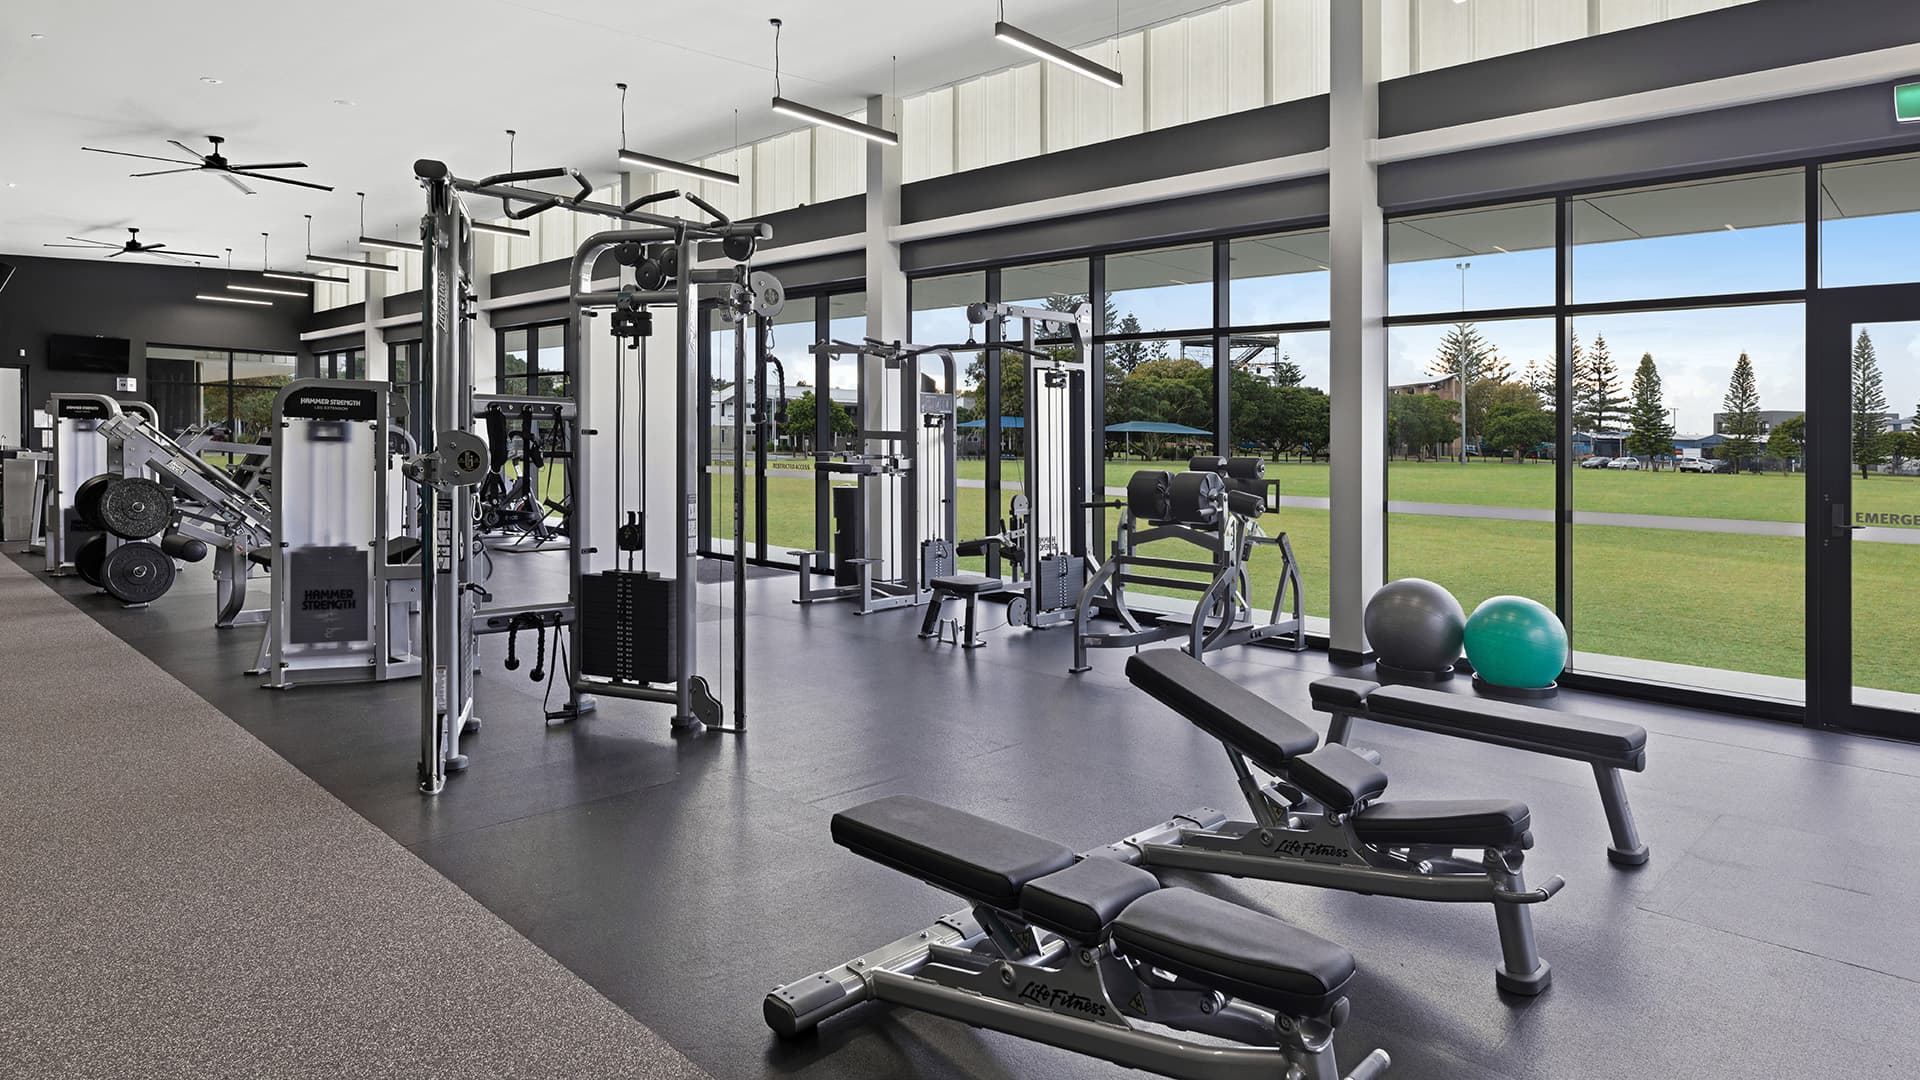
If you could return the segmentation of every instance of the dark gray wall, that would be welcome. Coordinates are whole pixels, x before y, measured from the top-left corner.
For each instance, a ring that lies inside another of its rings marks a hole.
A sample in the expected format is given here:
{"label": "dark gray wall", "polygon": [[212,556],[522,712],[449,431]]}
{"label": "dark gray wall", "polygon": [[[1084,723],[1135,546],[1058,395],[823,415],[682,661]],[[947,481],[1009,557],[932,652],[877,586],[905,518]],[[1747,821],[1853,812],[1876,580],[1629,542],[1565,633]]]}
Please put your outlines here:
{"label": "dark gray wall", "polygon": [[273,351],[309,356],[298,335],[311,316],[311,301],[277,296],[271,308],[195,301],[196,292],[221,293],[231,277],[223,270],[113,263],[6,255],[5,260],[19,268],[0,296],[0,361],[10,366],[26,365],[28,401],[38,408],[52,392],[114,393],[114,375],[47,370],[45,345],[50,334],[97,335],[130,339],[130,372],[141,389],[118,397],[143,398],[148,388],[145,353],[148,344]]}

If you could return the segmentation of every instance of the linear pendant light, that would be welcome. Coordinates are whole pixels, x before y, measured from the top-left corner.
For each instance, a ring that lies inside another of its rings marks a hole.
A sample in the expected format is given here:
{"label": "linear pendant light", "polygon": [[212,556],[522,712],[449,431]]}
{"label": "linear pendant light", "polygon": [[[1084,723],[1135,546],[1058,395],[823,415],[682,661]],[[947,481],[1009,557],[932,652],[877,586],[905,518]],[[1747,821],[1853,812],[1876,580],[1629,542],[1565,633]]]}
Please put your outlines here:
{"label": "linear pendant light", "polygon": [[628,85],[623,82],[615,84],[621,95],[621,128],[620,147],[617,157],[620,162],[656,171],[682,175],[734,187],[740,184],[739,176],[725,172],[628,149],[626,143],[626,97]]}
{"label": "linear pendant light", "polygon": [[345,284],[350,280],[346,278],[282,269],[261,272],[264,278],[321,284]]}
{"label": "linear pendant light", "polygon": [[[213,294],[197,294],[196,299],[201,301],[243,304],[257,306],[273,306],[272,301]],[[232,272],[232,248],[226,248],[227,272],[230,280]],[[234,287],[228,283],[228,289]]]}
{"label": "linear pendant light", "polygon": [[399,268],[382,262],[362,261],[315,255],[311,251],[311,225],[312,215],[305,215],[307,226],[307,252],[305,258],[307,262],[353,269],[377,271],[387,273],[399,273]]}
{"label": "linear pendant light", "polygon": [[1069,50],[1019,28],[1005,21],[1005,3],[1000,2],[1000,19],[995,23],[993,32],[995,38],[1054,64],[1112,88],[1122,88],[1123,78],[1120,72],[1085,58]]}
{"label": "linear pendant light", "polygon": [[360,234],[357,243],[364,248],[420,252],[424,250],[421,244],[395,239],[390,240],[371,236],[366,233],[364,218],[364,192],[357,192],[360,208]]}
{"label": "linear pendant light", "polygon": [[779,46],[780,32],[783,24],[781,19],[774,18],[769,20],[774,31],[775,93],[771,106],[775,112],[854,135],[867,140],[890,146],[899,145],[899,135],[887,129],[851,120],[821,109],[788,99],[781,94]]}
{"label": "linear pendant light", "polygon": [[[256,285],[237,284],[229,282],[225,287],[230,291],[267,295],[285,296],[295,298],[307,298],[310,292],[303,290],[295,290]],[[268,233],[262,232],[263,248],[262,275],[269,273],[268,250]]]}

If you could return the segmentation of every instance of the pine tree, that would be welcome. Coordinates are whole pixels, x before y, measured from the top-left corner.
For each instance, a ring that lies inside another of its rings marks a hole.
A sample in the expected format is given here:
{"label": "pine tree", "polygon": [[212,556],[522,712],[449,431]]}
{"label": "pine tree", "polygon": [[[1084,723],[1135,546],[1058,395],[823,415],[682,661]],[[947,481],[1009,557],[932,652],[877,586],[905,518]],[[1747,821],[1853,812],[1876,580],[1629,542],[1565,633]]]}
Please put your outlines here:
{"label": "pine tree", "polygon": [[1274,363],[1272,371],[1272,383],[1277,387],[1299,387],[1304,381],[1304,372],[1299,365],[1291,360],[1290,354],[1282,353],[1278,360]]}
{"label": "pine tree", "polygon": [[1652,463],[1659,457],[1671,453],[1674,431],[1665,404],[1661,380],[1652,353],[1645,353],[1642,357],[1632,382],[1631,401],[1626,417],[1628,428],[1626,447],[1629,452],[1647,459]]}
{"label": "pine tree", "polygon": [[1529,362],[1521,377],[1521,382],[1538,397],[1543,408],[1552,409],[1557,401],[1557,371],[1551,361],[1534,360]]}
{"label": "pine tree", "polygon": [[1604,336],[1598,336],[1587,353],[1587,395],[1584,402],[1584,408],[1591,430],[1595,432],[1615,430],[1626,420],[1629,398],[1621,384],[1618,369],[1613,363]]}
{"label": "pine tree", "polygon": [[1884,429],[1887,400],[1874,346],[1867,331],[1862,327],[1855,344],[1851,358],[1853,462],[1860,468],[1862,479],[1869,477],[1872,466],[1885,462],[1890,455],[1890,442]]}
{"label": "pine tree", "polygon": [[1465,403],[1467,424],[1470,433],[1477,434],[1482,430],[1486,409],[1494,387],[1513,378],[1512,366],[1479,332],[1472,323],[1461,323],[1453,327],[1442,340],[1428,369],[1434,377],[1460,376],[1463,368],[1468,385]]}
{"label": "pine tree", "polygon": [[1571,375],[1572,383],[1570,388],[1571,404],[1576,431],[1592,431],[1586,411],[1586,403],[1590,396],[1591,386],[1591,376],[1587,357],[1577,333],[1571,337]]}
{"label": "pine tree", "polygon": [[1750,358],[1744,351],[1737,360],[1723,401],[1719,432],[1723,438],[1717,454],[1720,459],[1733,461],[1733,471],[1738,472],[1745,461],[1758,456],[1761,451],[1762,419],[1760,413],[1760,402]]}

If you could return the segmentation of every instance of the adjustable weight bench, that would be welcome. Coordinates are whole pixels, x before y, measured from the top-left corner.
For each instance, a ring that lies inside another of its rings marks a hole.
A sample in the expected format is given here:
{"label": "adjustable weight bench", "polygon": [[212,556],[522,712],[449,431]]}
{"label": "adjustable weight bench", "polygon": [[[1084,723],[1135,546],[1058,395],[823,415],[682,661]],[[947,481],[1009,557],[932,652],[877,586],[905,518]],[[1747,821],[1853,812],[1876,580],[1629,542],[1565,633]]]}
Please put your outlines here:
{"label": "adjustable weight bench", "polygon": [[1593,770],[1612,838],[1607,858],[1618,866],[1639,866],[1647,862],[1650,850],[1640,838],[1625,791],[1622,770],[1645,771],[1647,732],[1640,726],[1540,708],[1529,705],[1410,686],[1383,686],[1367,680],[1335,677],[1318,680],[1309,688],[1315,708],[1331,714],[1328,743],[1346,744],[1355,719],[1364,719],[1589,763]]}
{"label": "adjustable weight bench", "polygon": [[[1209,809],[1182,816],[1111,846],[1113,856],[1150,868],[1173,868],[1419,900],[1493,905],[1503,959],[1494,976],[1499,989],[1522,995],[1538,995],[1550,985],[1551,967],[1539,957],[1529,906],[1548,900],[1565,885],[1557,875],[1536,889],[1525,885],[1521,866],[1532,843],[1529,808],[1511,800],[1380,801],[1389,777],[1371,762],[1343,745],[1318,746],[1319,734],[1280,708],[1177,649],[1156,649],[1135,654],[1125,667],[1130,681],[1222,743],[1253,817],[1251,821],[1228,821]],[[1478,858],[1458,857],[1463,850],[1480,852]],[[1274,778],[1263,783],[1253,766]]]}
{"label": "adjustable weight bench", "polygon": [[[1098,855],[1081,856],[1053,841],[911,796],[891,796],[843,811],[832,818],[833,839],[856,853],[963,898],[971,905],[885,947],[770,992],[762,1004],[765,1021],[781,1037],[794,1037],[864,1000],[886,1001],[1162,1075],[1200,1080],[1340,1080],[1331,1040],[1350,1012],[1344,992],[1356,970],[1346,949],[1261,913],[1184,888],[1162,888],[1150,872]],[[1372,1080],[1390,1064],[1386,1051],[1375,1049],[1346,1080]],[[1201,1043],[1141,1027],[1142,1022],[1209,1035],[1234,1044]]]}

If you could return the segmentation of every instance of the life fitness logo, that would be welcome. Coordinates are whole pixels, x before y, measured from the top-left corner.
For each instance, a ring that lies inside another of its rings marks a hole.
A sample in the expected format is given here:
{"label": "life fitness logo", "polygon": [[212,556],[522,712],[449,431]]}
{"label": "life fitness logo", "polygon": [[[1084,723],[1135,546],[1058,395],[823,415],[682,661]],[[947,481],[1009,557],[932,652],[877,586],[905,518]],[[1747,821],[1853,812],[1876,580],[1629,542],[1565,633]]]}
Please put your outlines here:
{"label": "life fitness logo", "polygon": [[1060,988],[1051,987],[1044,983],[1034,981],[1027,984],[1019,993],[1019,999],[1059,1012],[1077,1013],[1091,1017],[1105,1019],[1109,1014],[1108,1007],[1103,1003],[1076,992]]}
{"label": "life fitness logo", "polygon": [[1275,849],[1281,854],[1309,858],[1343,860],[1351,858],[1350,850],[1340,846],[1314,842],[1289,839],[1280,842]]}

